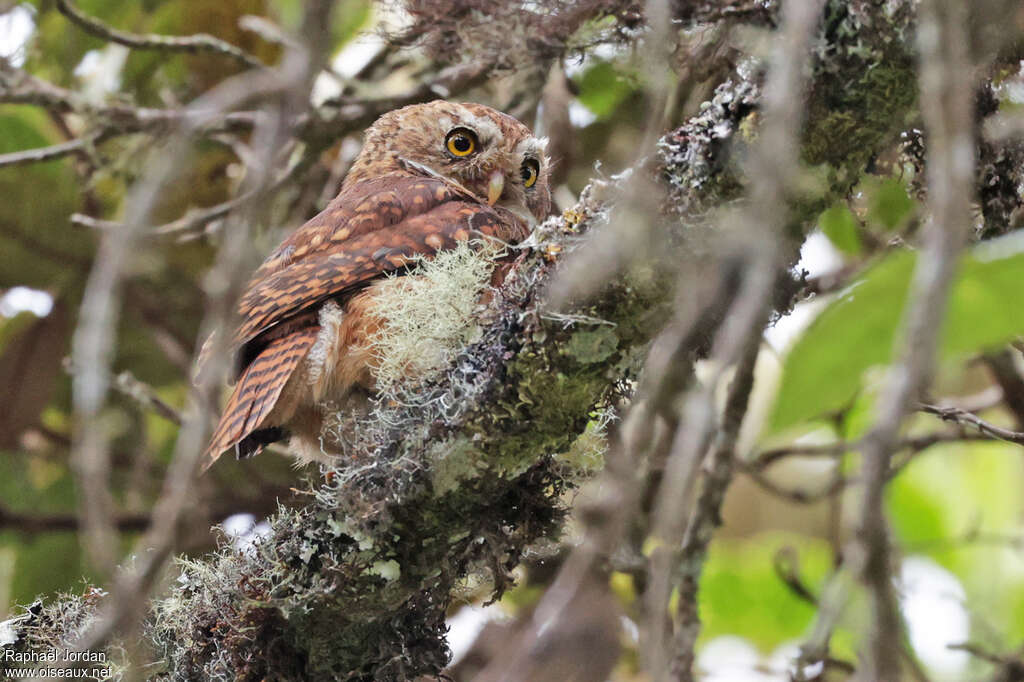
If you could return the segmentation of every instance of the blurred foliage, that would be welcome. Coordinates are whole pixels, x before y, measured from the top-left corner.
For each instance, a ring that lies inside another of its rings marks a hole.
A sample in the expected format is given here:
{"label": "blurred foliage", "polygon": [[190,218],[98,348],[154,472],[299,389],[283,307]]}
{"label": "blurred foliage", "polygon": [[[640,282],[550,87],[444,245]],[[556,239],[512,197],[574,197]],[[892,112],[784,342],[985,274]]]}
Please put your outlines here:
{"label": "blurred foliage", "polygon": [[[773,429],[783,429],[801,420],[837,410],[850,402],[861,383],[861,377],[868,368],[890,363],[916,259],[914,251],[897,250],[886,255],[842,291],[816,319],[788,354],[772,422]],[[963,258],[953,284],[941,345],[942,354],[947,360],[996,348],[1024,334],[1024,317],[1007,313],[1024,297],[1024,256],[1020,234],[993,239],[978,246]]]}
{"label": "blurred foliage", "polygon": [[623,101],[638,90],[636,83],[631,83],[616,65],[607,61],[597,61],[596,63],[586,66],[580,76],[575,80],[578,91],[577,100],[600,120],[606,120],[616,113]]}
{"label": "blurred foliage", "polygon": [[1019,536],[1021,520],[1024,516],[1024,498],[1020,494],[1021,482],[1024,478],[1024,464],[1013,446],[1001,443],[971,443],[936,447],[926,456],[913,461],[887,490],[887,502],[896,536],[908,553],[927,556],[954,574],[967,594],[963,604],[974,622],[979,638],[984,641],[996,636],[1009,641],[1020,641],[1024,636],[1024,604],[1024,554],[1012,538]]}
{"label": "blurred foliage", "polygon": [[819,227],[836,248],[846,254],[853,256],[859,255],[862,250],[862,244],[858,232],[858,225],[852,211],[844,204],[836,204],[822,213],[819,219]]}
{"label": "blurred foliage", "polygon": [[[0,588],[0,595],[7,594],[17,603],[28,603],[37,595],[52,592],[58,589],[75,589],[81,587],[84,581],[93,575],[86,563],[75,533],[66,531],[38,534],[0,529],[0,547],[15,550],[10,554],[14,570],[9,576],[11,583]],[[75,502],[74,482],[70,471],[59,462],[19,457],[7,451],[0,454],[0,498],[9,512],[42,514],[73,513]]]}
{"label": "blurred foliage", "polygon": [[[52,161],[25,167],[0,169],[0,196],[6,197],[0,204],[0,288],[22,285],[42,289],[73,290],[84,282],[94,236],[84,231],[67,230],[67,216],[78,208],[78,181],[67,161]],[[55,127],[45,114],[34,107],[2,105],[0,109],[0,153],[45,146],[61,141]],[[45,200],[41,200],[35,193],[45,191]]]}
{"label": "blurred foliage", "polygon": [[806,632],[816,612],[815,606],[802,599],[786,586],[773,567],[777,553],[784,550],[798,557],[802,576],[811,586],[819,587],[830,569],[831,549],[826,542],[805,537],[767,533],[740,539],[725,539],[714,544],[708,558],[701,587],[699,604],[703,625],[702,638],[709,639],[724,635],[739,635],[749,640],[767,653],[783,644],[799,640]]}

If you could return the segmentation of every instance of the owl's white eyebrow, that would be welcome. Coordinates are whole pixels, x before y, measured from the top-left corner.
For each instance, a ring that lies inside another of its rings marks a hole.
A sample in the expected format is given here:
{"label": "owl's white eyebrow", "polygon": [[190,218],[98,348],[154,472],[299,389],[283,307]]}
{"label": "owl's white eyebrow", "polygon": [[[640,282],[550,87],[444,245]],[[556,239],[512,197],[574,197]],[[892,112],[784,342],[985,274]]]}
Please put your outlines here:
{"label": "owl's white eyebrow", "polygon": [[501,137],[501,131],[494,123],[487,118],[475,115],[467,109],[464,108],[465,115],[462,120],[469,122],[469,125],[464,124],[476,133],[481,142],[488,144],[497,140]]}
{"label": "owl's white eyebrow", "polygon": [[516,151],[522,154],[526,157],[533,153],[537,160],[542,162],[547,145],[547,138],[535,138],[532,137],[521,140],[517,146]]}

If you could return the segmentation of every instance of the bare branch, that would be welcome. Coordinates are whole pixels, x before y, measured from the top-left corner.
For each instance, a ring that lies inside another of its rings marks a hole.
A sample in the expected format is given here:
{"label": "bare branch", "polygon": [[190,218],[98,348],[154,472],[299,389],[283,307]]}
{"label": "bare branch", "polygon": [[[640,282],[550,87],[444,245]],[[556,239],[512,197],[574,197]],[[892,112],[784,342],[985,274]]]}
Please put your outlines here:
{"label": "bare branch", "polygon": [[[763,123],[759,144],[753,150],[750,171],[752,183],[747,206],[739,219],[739,229],[746,229],[746,249],[741,252],[743,280],[738,293],[715,337],[712,358],[720,376],[703,387],[691,390],[673,450],[667,461],[653,516],[653,536],[660,544],[651,556],[647,601],[649,641],[647,646],[648,668],[655,679],[693,680],[694,647],[700,628],[696,605],[696,579],[702,567],[706,541],[697,541],[696,534],[711,536],[705,520],[691,522],[695,538],[687,545],[684,540],[684,522],[698,466],[702,462],[715,420],[714,391],[723,370],[742,360],[720,441],[719,458],[729,458],[745,410],[762,329],[768,322],[777,275],[782,259],[785,227],[790,218],[789,199],[798,168],[799,132],[804,115],[804,94],[810,41],[815,32],[823,2],[786,2],[783,7],[781,33],[764,88]],[[664,612],[675,582],[676,567],[684,556],[697,570],[681,577],[678,631],[670,649],[666,641]],[[721,491],[710,491],[705,508],[698,505],[695,513],[710,512],[715,516],[731,472],[727,465],[717,461],[717,473],[726,475],[716,482]],[[697,553],[696,557],[681,553],[687,547]]]}
{"label": "bare branch", "polygon": [[921,404],[918,409],[923,412],[937,416],[944,421],[966,426],[972,427],[985,436],[1010,443],[1024,445],[1024,433],[1002,428],[984,420],[969,411],[956,407],[945,407],[927,404]]}
{"label": "bare branch", "polygon": [[682,564],[678,581],[679,592],[677,611],[678,624],[673,642],[674,658],[672,665],[677,678],[685,679],[693,667],[696,642],[700,632],[701,623],[697,610],[697,594],[700,577],[714,531],[721,523],[721,511],[726,491],[731,483],[736,455],[735,447],[754,383],[754,371],[760,347],[760,337],[753,335],[732,380],[722,418],[722,423],[708,459],[704,484],[684,535],[680,555],[687,558]]}
{"label": "bare branch", "polygon": [[747,476],[761,488],[771,494],[797,504],[815,504],[840,493],[848,487],[859,482],[859,478],[840,475],[836,474],[828,484],[816,490],[807,490],[782,487],[758,469],[739,463],[736,468],[742,473]]}
{"label": "bare branch", "polygon": [[[818,445],[795,445],[766,450],[744,463],[745,471],[763,471],[779,461],[792,457],[828,457],[837,458],[849,452],[855,452],[861,450],[863,441],[847,442],[840,441],[833,443]],[[895,444],[893,452],[906,450],[915,453],[925,450],[936,444],[994,439],[995,436],[958,429],[904,437]]]}
{"label": "bare branch", "polygon": [[251,68],[263,69],[267,67],[264,63],[235,45],[207,34],[174,37],[154,34],[135,34],[113,28],[86,14],[69,0],[57,0],[57,6],[60,12],[88,33],[109,41],[137,49],[188,53],[195,54],[204,52],[228,56]]}
{"label": "bare branch", "polygon": [[0,155],[0,168],[48,161],[60,158],[86,150],[97,142],[97,136],[83,138],[79,138],[46,147],[4,154]]}
{"label": "bare branch", "polygon": [[864,489],[858,535],[852,553],[856,572],[870,591],[873,617],[863,674],[866,680],[898,679],[901,675],[899,647],[893,644],[903,640],[903,629],[892,581],[891,555],[887,525],[883,511],[883,493],[902,420],[929,382],[936,353],[938,337],[957,260],[971,227],[970,204],[973,190],[975,146],[972,136],[972,106],[973,80],[968,53],[968,6],[957,0],[927,0],[921,4],[919,29],[921,108],[926,123],[929,148],[928,174],[929,202],[932,214],[925,233],[925,243],[914,276],[898,364],[891,369],[888,382],[879,400],[875,425],[865,438],[863,450]]}
{"label": "bare branch", "polygon": [[[74,531],[79,530],[81,526],[79,517],[75,514],[32,514],[13,511],[0,506],[0,528],[32,533],[60,531]],[[149,525],[150,519],[148,514],[129,515],[120,514],[113,516],[112,523],[120,531],[142,531]]]}
{"label": "bare branch", "polygon": [[182,425],[182,418],[179,412],[160,398],[149,385],[139,380],[129,371],[122,371],[116,378],[113,385],[119,392],[133,400],[143,407],[152,411],[175,424]]}
{"label": "bare branch", "polygon": [[[294,177],[299,170],[306,167],[306,162],[301,160],[293,164],[265,189],[251,191],[211,207],[191,211],[179,219],[156,226],[148,226],[144,229],[158,235],[178,235],[200,229],[257,199],[266,198],[265,194],[274,192]],[[79,213],[73,213],[70,218],[71,224],[99,230],[123,230],[123,224],[113,221],[99,219]]]}

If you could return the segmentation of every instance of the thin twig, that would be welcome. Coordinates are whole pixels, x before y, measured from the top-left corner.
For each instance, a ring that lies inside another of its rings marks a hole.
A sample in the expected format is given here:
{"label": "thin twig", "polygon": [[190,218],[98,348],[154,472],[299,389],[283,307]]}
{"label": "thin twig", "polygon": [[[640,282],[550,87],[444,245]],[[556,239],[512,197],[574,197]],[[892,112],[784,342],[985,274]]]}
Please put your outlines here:
{"label": "thin twig", "polygon": [[925,245],[914,274],[899,361],[892,369],[878,404],[876,422],[864,440],[863,455],[864,488],[858,534],[850,552],[857,575],[868,588],[872,605],[872,620],[865,657],[864,680],[888,680],[901,678],[900,653],[904,639],[899,607],[893,586],[890,541],[883,509],[884,488],[903,419],[930,381],[946,304],[958,258],[971,227],[971,200],[974,176],[975,145],[972,140],[973,80],[968,55],[968,6],[956,0],[926,0],[921,3],[919,31],[921,107],[928,133],[928,189],[932,218],[925,230]]}
{"label": "thin twig", "polygon": [[[298,162],[292,165],[266,188],[258,191],[252,191],[213,206],[189,212],[184,216],[173,221],[155,226],[148,226],[144,229],[156,235],[176,235],[197,230],[212,222],[225,217],[233,211],[258,198],[263,198],[267,192],[274,192],[289,181],[300,167],[305,167],[304,163]],[[123,229],[122,223],[100,219],[79,213],[73,213],[70,218],[71,224],[98,230],[116,230]]]}
{"label": "thin twig", "polygon": [[85,137],[73,139],[69,141],[49,146],[4,154],[0,155],[0,168],[48,161],[60,158],[86,150],[97,142],[96,136]]}
{"label": "thin twig", "polygon": [[748,409],[749,397],[754,385],[754,371],[760,347],[760,337],[753,334],[732,380],[718,433],[708,461],[703,487],[687,527],[679,554],[683,558],[678,585],[679,593],[677,611],[678,624],[673,643],[675,658],[672,664],[677,678],[687,676],[693,667],[696,641],[700,633],[701,623],[697,610],[697,594],[703,567],[714,531],[721,523],[721,513],[726,491],[732,481],[736,457],[735,448],[741,425]]}
{"label": "thin twig", "polygon": [[968,641],[964,642],[947,644],[947,649],[963,651],[976,658],[998,666],[1003,669],[1002,674],[992,679],[1001,680],[1019,680],[1024,678],[1024,659],[1006,654],[998,654],[979,644]]}
{"label": "thin twig", "polygon": [[[0,506],[0,528],[32,533],[66,531],[76,531],[82,526],[78,514],[32,514],[14,511]],[[120,531],[142,531],[149,525],[150,519],[148,514],[129,515],[120,514],[113,516],[113,525]]]}
{"label": "thin twig", "polygon": [[803,601],[813,606],[818,607],[818,598],[802,576],[799,565],[799,557],[796,549],[790,546],[785,546],[776,551],[773,557],[773,568],[777,577],[786,585],[793,594]]}
{"label": "thin twig", "polygon": [[[799,131],[804,117],[804,96],[810,40],[815,31],[822,4],[820,0],[807,2],[790,1],[783,5],[779,41],[764,87],[763,122],[759,143],[752,152],[750,174],[752,181],[748,202],[739,221],[740,229],[746,229],[749,249],[742,253],[742,284],[713,343],[712,361],[721,371],[743,358],[743,369],[752,372],[761,333],[768,320],[774,289],[783,256],[782,244],[790,212],[788,201],[798,170]],[[691,589],[681,586],[677,635],[669,648],[665,632],[664,611],[677,581],[673,579],[680,561],[694,558],[680,552],[686,526],[683,521],[688,509],[696,471],[705,453],[709,433],[714,424],[715,380],[689,392],[685,416],[677,431],[682,446],[669,455],[654,512],[653,536],[660,544],[651,556],[647,605],[647,666],[655,680],[693,680],[694,646],[701,627],[696,606],[696,579]],[[746,406],[748,389],[730,396],[732,427],[737,430]],[[736,436],[726,429],[724,445],[730,449]],[[707,545],[694,541],[689,547],[700,554]],[[736,382],[744,390],[746,378]],[[702,562],[698,559],[696,572],[699,576]]]}
{"label": "thin twig", "polygon": [[827,485],[815,490],[809,490],[786,488],[776,483],[762,472],[741,462],[736,465],[737,470],[748,477],[761,488],[771,494],[797,504],[806,505],[815,504],[840,493],[848,487],[861,482],[858,477],[836,475]]}
{"label": "thin twig", "polygon": [[983,435],[997,440],[1020,445],[1024,445],[1024,433],[999,427],[987,421],[968,411],[958,407],[945,407],[928,404],[921,404],[918,409],[923,412],[937,416],[944,421],[973,428]]}
{"label": "thin twig", "polygon": [[133,400],[143,407],[152,411],[177,425],[181,425],[182,417],[178,410],[169,405],[159,397],[151,386],[139,380],[130,371],[123,371],[116,378],[113,385],[119,392]]}
{"label": "thin twig", "polygon": [[[838,458],[847,453],[859,451],[862,447],[863,441],[858,440],[852,442],[840,441],[833,443],[818,445],[792,445],[763,451],[744,463],[745,468],[752,471],[762,471],[782,460],[792,457],[823,457]],[[915,436],[904,437],[895,444],[893,452],[906,450],[916,453],[927,449],[937,444],[984,440],[989,440],[996,437],[984,433],[970,432],[961,429],[946,431],[941,431]]]}
{"label": "thin twig", "polygon": [[60,12],[88,33],[109,41],[137,49],[188,53],[195,54],[204,52],[228,56],[251,68],[263,69],[268,68],[263,62],[234,45],[211,35],[202,33],[188,36],[169,36],[154,34],[138,34],[122,31],[109,26],[97,19],[86,14],[69,0],[57,0],[57,6]]}

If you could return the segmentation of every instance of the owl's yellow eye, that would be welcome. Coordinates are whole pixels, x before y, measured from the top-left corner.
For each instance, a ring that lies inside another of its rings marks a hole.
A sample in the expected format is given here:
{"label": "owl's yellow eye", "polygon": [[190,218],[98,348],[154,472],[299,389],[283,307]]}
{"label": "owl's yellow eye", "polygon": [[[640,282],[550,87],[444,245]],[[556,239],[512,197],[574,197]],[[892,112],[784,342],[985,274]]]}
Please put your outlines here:
{"label": "owl's yellow eye", "polygon": [[521,176],[525,187],[528,188],[532,187],[536,183],[539,173],[539,163],[534,159],[525,159],[521,168]]}
{"label": "owl's yellow eye", "polygon": [[465,157],[473,153],[477,147],[477,140],[475,134],[470,130],[463,128],[457,128],[449,133],[446,139],[446,147],[449,153],[458,157]]}

